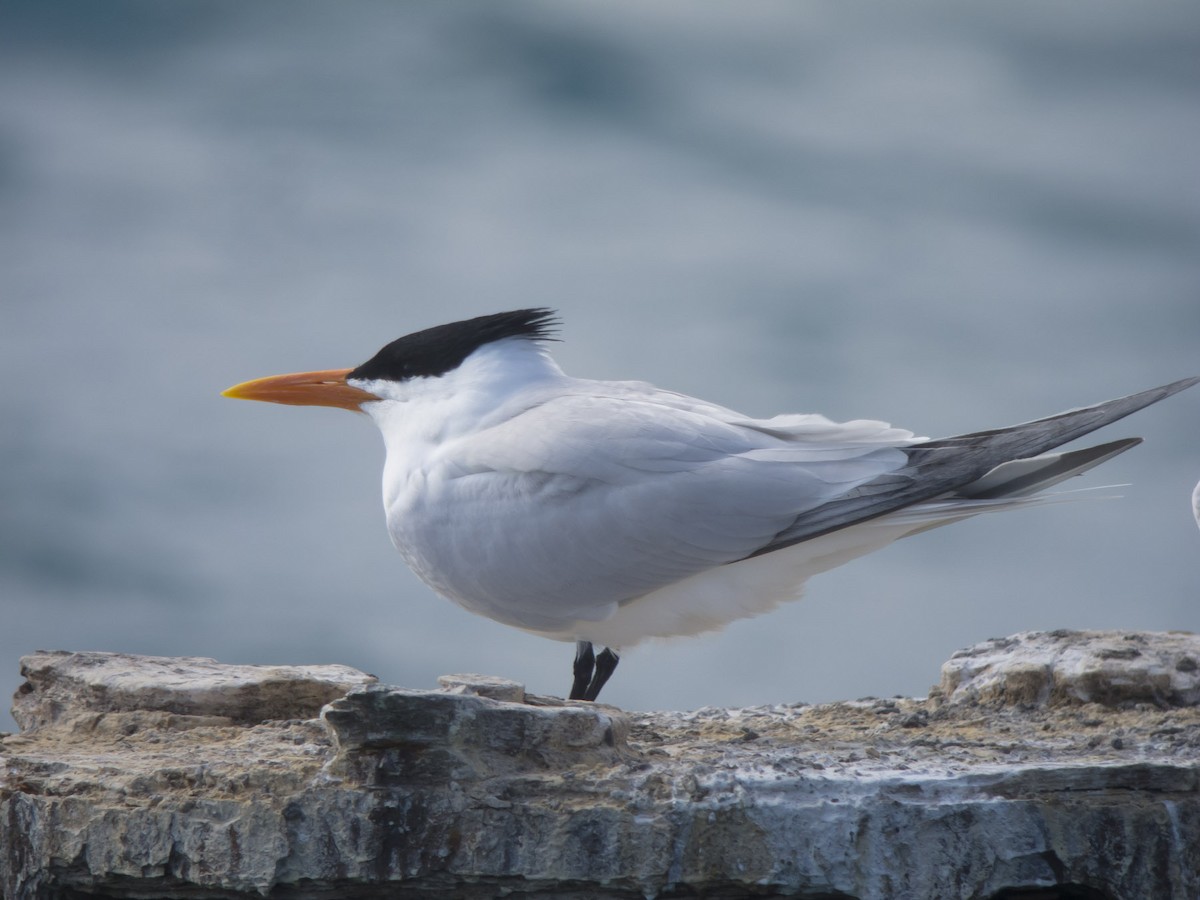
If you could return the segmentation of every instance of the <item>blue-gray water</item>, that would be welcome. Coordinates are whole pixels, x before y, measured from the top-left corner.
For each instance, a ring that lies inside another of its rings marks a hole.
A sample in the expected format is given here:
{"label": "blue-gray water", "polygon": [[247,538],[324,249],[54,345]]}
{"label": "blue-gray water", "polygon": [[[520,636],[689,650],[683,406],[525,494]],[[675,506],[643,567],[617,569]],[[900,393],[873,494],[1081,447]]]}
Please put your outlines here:
{"label": "blue-gray water", "polygon": [[[790,410],[886,419],[932,437],[1012,423],[1200,372],[1200,5],[1177,3],[580,3],[39,2],[7,2],[0,37],[0,689],[17,687],[17,656],[37,648],[103,649],[263,663],[348,663],[407,686],[430,686],[439,672],[481,671],[520,679],[540,693],[566,689],[570,648],[505,629],[437,599],[406,570],[387,540],[377,491],[382,448],[371,423],[343,412],[232,402],[217,395],[229,383],[276,372],[355,365],[402,332],[517,305],[555,305],[565,322],[557,358],[573,375],[645,379],[762,416]],[[760,703],[924,692],[952,650],[991,636],[1038,628],[1200,629],[1200,541],[1187,500],[1200,471],[1200,389],[1105,430],[1100,438],[1142,434],[1147,443],[1088,477],[1087,484],[1128,483],[1120,500],[1077,503],[977,520],[905,541],[811,583],[805,600],[714,636],[641,648],[627,655],[605,699],[634,708]]]}

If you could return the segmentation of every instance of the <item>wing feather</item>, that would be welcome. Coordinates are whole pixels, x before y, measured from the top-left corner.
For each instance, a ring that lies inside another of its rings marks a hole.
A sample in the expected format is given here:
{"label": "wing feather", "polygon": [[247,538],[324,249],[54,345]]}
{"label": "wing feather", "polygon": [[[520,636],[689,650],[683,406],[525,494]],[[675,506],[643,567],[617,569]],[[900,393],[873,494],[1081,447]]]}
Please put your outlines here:
{"label": "wing feather", "polygon": [[[910,442],[912,434],[880,423],[854,422],[847,428],[819,417],[795,417],[793,422],[750,420],[736,413],[664,392],[628,389],[603,397],[591,382],[587,393],[558,392],[487,429],[441,446],[439,468],[445,477],[430,480],[416,496],[422,508],[389,510],[389,527],[412,566],[442,592],[483,614],[527,628],[551,631],[572,620],[596,620],[610,615],[617,605],[704,570],[746,557],[789,526],[802,511],[816,508],[907,463],[906,452],[878,436]],[[572,573],[569,584],[562,583],[563,571]]]}
{"label": "wing feather", "polygon": [[1075,439],[1200,382],[1200,378],[1190,378],[1114,400],[1007,427],[921,443],[907,449],[909,464],[871,483],[861,485],[817,509],[805,511],[789,527],[751,555],[767,553],[955,491],[974,482],[1004,463],[1031,457]]}
{"label": "wing feather", "polygon": [[[714,405],[636,383],[579,382],[576,390],[557,382],[542,395],[522,395],[520,409],[497,409],[489,426],[440,443],[409,489],[399,491],[388,509],[389,531],[412,568],[436,589],[467,608],[514,626],[550,633],[569,633],[576,623],[604,621],[626,603],[707,570],[791,546],[926,501],[952,497],[999,466],[1043,453],[1196,383],[1190,380],[1012,427],[928,441],[881,422],[862,420],[839,424],[819,416],[784,416],[759,421]],[[1080,459],[1036,464],[1063,478]],[[1005,484],[1017,486],[1028,469],[1013,465],[1000,473]]]}

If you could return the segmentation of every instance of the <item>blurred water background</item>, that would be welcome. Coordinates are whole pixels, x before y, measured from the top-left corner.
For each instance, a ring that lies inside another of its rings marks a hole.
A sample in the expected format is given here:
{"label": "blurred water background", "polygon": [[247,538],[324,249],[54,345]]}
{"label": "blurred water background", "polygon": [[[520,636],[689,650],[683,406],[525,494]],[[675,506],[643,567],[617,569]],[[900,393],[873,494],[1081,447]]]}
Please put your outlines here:
{"label": "blurred water background", "polygon": [[[38,648],[99,649],[259,663],[347,663],[409,687],[431,687],[438,673],[478,671],[519,679],[541,694],[566,690],[571,649],[470,616],[423,588],[390,547],[379,502],[381,442],[370,422],[336,410],[287,408],[222,400],[221,388],[260,374],[356,365],[393,337],[444,321],[533,304],[558,307],[565,322],[556,356],[576,376],[644,379],[761,416],[793,410],[885,419],[931,437],[1000,426],[1200,373],[1200,5],[1174,2],[841,3],[591,2],[54,2],[8,0],[0,37],[0,694],[19,685],[17,657]],[[1042,628],[1200,629],[1200,541],[1187,500],[1200,471],[1200,389],[1102,431],[1098,440],[1141,434],[1147,443],[1089,476],[1087,484],[1128,483],[1122,500],[1067,504],[970,522],[917,537],[813,581],[804,601],[708,637],[646,646],[627,654],[605,699],[638,710],[925,693],[951,651],[989,637]]]}

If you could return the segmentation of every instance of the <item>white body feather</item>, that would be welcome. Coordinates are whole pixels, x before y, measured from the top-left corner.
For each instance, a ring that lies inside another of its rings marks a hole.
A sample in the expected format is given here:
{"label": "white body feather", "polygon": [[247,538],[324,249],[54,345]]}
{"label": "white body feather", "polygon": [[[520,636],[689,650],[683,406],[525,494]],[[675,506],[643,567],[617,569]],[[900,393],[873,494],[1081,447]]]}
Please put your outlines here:
{"label": "white body feather", "polygon": [[361,386],[385,399],[362,407],[375,419],[385,438],[384,504],[391,538],[412,569],[437,592],[477,614],[555,639],[626,648],[646,638],[698,634],[765,611],[799,596],[807,579],[911,533],[981,512],[1028,502],[1020,499],[943,499],[927,501],[753,557],[804,513],[908,465],[907,448],[925,440],[878,421],[833,422],[819,415],[788,415],[760,421],[696,399],[635,382],[598,382],[567,377],[535,341],[508,339],[481,346],[456,369],[438,378],[363,382]]}

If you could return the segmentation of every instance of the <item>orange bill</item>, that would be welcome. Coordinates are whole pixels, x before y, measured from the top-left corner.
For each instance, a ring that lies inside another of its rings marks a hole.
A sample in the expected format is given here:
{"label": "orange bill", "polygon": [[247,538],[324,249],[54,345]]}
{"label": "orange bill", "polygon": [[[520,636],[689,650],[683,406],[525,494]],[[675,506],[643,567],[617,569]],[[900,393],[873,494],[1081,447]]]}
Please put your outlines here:
{"label": "orange bill", "polygon": [[263,401],[290,405],[327,406],[359,411],[363,403],[380,400],[376,395],[347,384],[345,378],[353,369],[338,369],[271,376],[240,383],[223,391],[221,395],[232,398]]}

